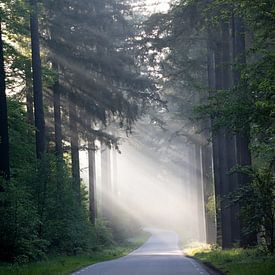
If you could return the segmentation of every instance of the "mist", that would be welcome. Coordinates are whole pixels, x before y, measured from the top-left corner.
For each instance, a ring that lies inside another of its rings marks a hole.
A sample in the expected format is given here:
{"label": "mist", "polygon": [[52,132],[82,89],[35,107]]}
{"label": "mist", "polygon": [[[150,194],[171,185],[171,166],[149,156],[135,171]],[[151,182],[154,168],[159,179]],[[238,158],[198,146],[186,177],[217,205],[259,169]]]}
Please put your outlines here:
{"label": "mist", "polygon": [[[193,144],[185,135],[175,131],[181,126],[174,122],[162,128],[145,118],[136,125],[131,136],[121,138],[119,151],[105,146],[96,151],[96,201],[98,215],[124,227],[125,231],[130,230],[134,224],[139,227],[161,228],[178,232],[184,242],[206,242],[206,225],[205,216],[207,211],[203,183],[202,168],[197,164],[201,162],[201,150],[196,157],[196,143],[204,142],[199,134],[193,134]],[[88,182],[87,170],[84,164],[88,162],[87,153],[82,153],[82,176],[85,182]],[[121,217],[128,217],[123,221]]]}

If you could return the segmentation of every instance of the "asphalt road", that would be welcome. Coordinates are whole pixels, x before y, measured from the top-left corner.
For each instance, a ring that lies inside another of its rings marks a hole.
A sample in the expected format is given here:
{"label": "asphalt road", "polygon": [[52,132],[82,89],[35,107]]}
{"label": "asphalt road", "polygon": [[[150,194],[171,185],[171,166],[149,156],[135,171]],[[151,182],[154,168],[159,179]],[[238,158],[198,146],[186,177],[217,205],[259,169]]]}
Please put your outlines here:
{"label": "asphalt road", "polygon": [[209,275],[209,273],[200,265],[195,261],[189,258],[184,257],[178,246],[179,239],[177,233],[170,231],[165,231],[157,229],[148,229],[152,235],[146,243],[142,246],[127,256],[114,260],[95,264],[74,273],[72,275],[148,275]]}

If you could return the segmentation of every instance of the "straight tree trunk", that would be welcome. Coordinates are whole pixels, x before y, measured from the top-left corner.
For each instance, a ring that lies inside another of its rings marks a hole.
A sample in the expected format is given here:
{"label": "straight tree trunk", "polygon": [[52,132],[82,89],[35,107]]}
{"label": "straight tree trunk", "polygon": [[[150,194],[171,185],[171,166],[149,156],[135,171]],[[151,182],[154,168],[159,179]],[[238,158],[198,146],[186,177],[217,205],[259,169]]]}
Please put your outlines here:
{"label": "straight tree trunk", "polygon": [[[184,183],[183,181],[183,186],[185,186],[185,193],[184,200],[189,207],[188,211],[190,211],[190,213],[194,213],[193,207],[194,209],[193,190],[193,174],[192,169],[193,171],[192,162],[192,149],[190,144],[187,144],[186,149],[186,158],[182,164],[181,171],[180,170],[182,178],[185,176]],[[186,232],[188,232],[187,238],[191,239],[195,239],[196,237],[194,229],[195,227],[193,216],[188,216],[189,219],[185,226],[186,226]]]}
{"label": "straight tree trunk", "polygon": [[[228,201],[226,198],[235,188],[234,177],[228,173],[235,165],[234,159],[235,155],[235,152],[234,136],[230,134],[224,127],[217,132],[213,138],[213,157],[216,203],[217,219],[218,243],[224,248],[229,248],[233,246],[235,242],[239,241],[238,211],[235,206],[229,206]],[[231,65],[230,31],[228,22],[222,22],[220,31],[215,36],[214,46],[209,43],[209,52],[214,51],[214,59],[209,55],[208,62],[209,84],[210,89],[222,90],[226,90],[230,89],[232,85]],[[213,37],[209,36],[209,41],[213,40]]]}
{"label": "straight tree trunk", "polygon": [[119,192],[118,187],[118,168],[117,155],[117,151],[114,149],[113,148],[112,155],[112,169],[112,182],[113,188],[112,186],[114,200],[115,198],[116,200]]}
{"label": "straight tree trunk", "polygon": [[195,161],[196,181],[197,185],[196,190],[198,205],[198,214],[199,236],[199,241],[203,243],[207,242],[206,241],[206,233],[205,212],[204,193],[205,191],[203,178],[202,157],[202,149],[200,144],[195,144]]}
{"label": "straight tree trunk", "polygon": [[[216,214],[217,236],[217,244],[222,245],[222,239],[223,231],[222,233],[221,202],[221,177],[222,173],[221,168],[221,163],[219,151],[219,145],[221,137],[221,132],[215,133],[213,131],[213,121],[211,121],[212,127],[212,139],[213,161],[213,170],[214,178],[215,198]],[[208,59],[207,57],[208,64],[208,84],[210,92],[208,93],[213,94],[215,89],[221,89],[221,81],[222,77],[221,70],[221,55],[219,49],[219,42],[217,42],[217,37],[213,34],[213,30],[208,30]]]}
{"label": "straight tree trunk", "polygon": [[30,14],[30,25],[31,37],[32,59],[33,83],[33,89],[34,97],[33,95],[34,105],[35,122],[36,132],[36,150],[37,158],[40,160],[45,152],[45,125],[43,104],[42,81],[42,74],[40,52],[39,32],[38,21],[38,9],[37,0],[30,0],[30,4],[31,9]]}
{"label": "straight tree trunk", "polygon": [[[206,143],[202,145],[202,169],[204,188],[204,202],[205,206],[209,203],[209,200],[213,198],[214,194],[213,175],[213,167],[212,163],[213,153],[211,144],[207,143]],[[215,213],[211,212],[205,207],[205,217],[206,235],[206,242],[210,244],[215,244],[216,242],[216,222]],[[205,136],[206,141],[209,137],[210,133],[208,131],[205,135]]]}
{"label": "straight tree trunk", "polygon": [[[60,89],[59,78],[57,78],[57,79],[53,86],[54,116],[55,136],[55,153],[57,157],[61,160],[63,159],[63,154],[62,137],[62,133],[61,106],[61,100]],[[59,71],[58,65],[57,63],[53,61],[52,66],[55,71],[58,75]]]}
{"label": "straight tree trunk", "polygon": [[74,187],[75,192],[80,203],[81,198],[80,197],[80,170],[79,149],[78,129],[77,124],[77,113],[76,106],[73,101],[73,97],[69,95],[69,118],[70,134],[71,152],[72,172],[73,181]]}
{"label": "straight tree trunk", "polygon": [[[224,198],[224,195],[229,195],[228,165],[228,138],[225,129],[221,129],[214,133],[212,129],[213,166],[215,187],[216,214],[217,232],[217,243],[224,248],[232,247],[231,236],[231,209],[227,207],[227,203]],[[210,95],[216,91],[228,88],[230,84],[228,62],[230,50],[229,49],[229,43],[227,35],[228,33],[228,28],[226,25],[222,25],[220,30],[216,29],[214,35],[214,30],[209,30],[208,45],[208,76]],[[213,129],[213,121],[211,121],[212,127]]]}
{"label": "straight tree trunk", "polygon": [[97,209],[96,202],[96,181],[95,152],[95,145],[94,140],[90,140],[88,143],[88,152],[89,172],[89,206],[90,220],[93,225],[95,225],[96,221],[97,212],[96,209]]}
{"label": "straight tree trunk", "polygon": [[[45,144],[45,130],[44,107],[43,103],[42,80],[42,72],[40,52],[39,26],[38,23],[38,7],[37,0],[30,0],[30,25],[31,39],[32,61],[33,92],[34,119],[34,123],[36,130],[36,152],[37,158],[41,160],[45,152],[46,145]],[[39,187],[39,192],[38,196],[39,198],[38,203],[40,219],[41,222],[39,226],[39,235],[42,239],[44,219],[44,214],[46,202],[47,183],[46,178],[47,173],[45,164],[42,162],[41,169],[41,173],[43,176],[43,181],[38,183]]]}
{"label": "straight tree trunk", "polygon": [[190,165],[189,169],[190,183],[190,191],[191,195],[190,202],[190,206],[192,210],[189,212],[194,213],[194,215],[191,222],[192,224],[191,228],[192,230],[192,238],[197,239],[195,240],[200,241],[200,229],[201,231],[200,221],[199,221],[201,217],[199,214],[199,205],[200,205],[198,193],[198,185],[199,187],[198,181],[197,166],[195,145],[191,143],[189,145],[188,156],[188,160]]}
{"label": "straight tree trunk", "polygon": [[[2,35],[2,24],[0,19],[0,176],[7,180],[11,179],[10,178],[10,171],[9,148],[9,144],[8,123],[7,105],[6,90],[5,76],[4,57],[4,53]],[[0,185],[0,191],[3,191],[3,189]]]}
{"label": "straight tree trunk", "polygon": [[[245,34],[245,30],[244,25],[241,19],[237,16],[233,16],[232,25],[233,52],[233,60],[241,65],[246,65],[246,55]],[[235,141],[236,152],[235,161],[237,165],[251,166],[251,154],[249,148],[250,141],[249,138],[249,129],[245,132],[236,134]],[[240,223],[240,243],[242,247],[246,247],[257,244],[257,238],[256,233],[254,233],[243,235],[245,224],[243,224],[241,218]],[[237,183],[238,187],[247,185],[250,180],[248,176],[241,174],[237,174]],[[234,85],[238,86],[241,79],[241,74],[239,69],[235,68],[233,72]],[[246,98],[246,94],[239,95]]]}
{"label": "straight tree trunk", "polygon": [[[231,224],[234,218],[237,222],[239,220],[238,213],[235,208],[231,204],[229,207],[229,203],[227,197],[235,189],[234,184],[234,177],[231,175],[229,175],[230,170],[234,167],[234,159],[235,153],[234,140],[234,136],[227,131],[227,129],[222,129],[223,134],[222,139],[220,145],[220,150],[222,166],[222,177],[221,188],[222,198],[221,202],[223,230],[223,241],[222,248],[231,248],[234,244],[234,243],[239,241],[239,227],[236,226],[236,223]],[[221,62],[222,80],[222,90],[229,90],[232,86],[231,61],[230,53],[231,51],[230,44],[230,31],[228,22],[221,22],[221,35],[222,41],[221,46],[222,58]]]}
{"label": "straight tree trunk", "polygon": [[32,81],[28,79],[26,75],[26,97],[27,111],[28,122],[32,125],[34,125],[34,118],[33,101],[33,91],[32,86],[30,82]]}
{"label": "straight tree trunk", "polygon": [[110,215],[111,211],[110,211],[112,206],[111,205],[111,166],[110,149],[104,144],[102,144],[101,149],[101,182],[102,202],[102,213],[103,217],[110,221],[111,219]]}

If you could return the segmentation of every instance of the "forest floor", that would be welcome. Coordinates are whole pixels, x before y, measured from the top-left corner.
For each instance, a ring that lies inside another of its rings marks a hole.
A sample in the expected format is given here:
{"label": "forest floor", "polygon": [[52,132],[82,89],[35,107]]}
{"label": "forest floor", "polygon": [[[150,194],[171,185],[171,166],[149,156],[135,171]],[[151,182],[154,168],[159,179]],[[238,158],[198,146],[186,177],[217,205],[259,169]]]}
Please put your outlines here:
{"label": "forest floor", "polygon": [[117,246],[106,248],[100,251],[91,253],[89,255],[67,256],[52,256],[45,260],[37,262],[26,264],[18,265],[20,264],[10,264],[0,263],[0,275],[61,275],[65,275],[89,265],[122,257],[127,255],[147,241],[150,235],[149,233],[143,232],[134,238],[131,238],[129,242],[126,242]]}
{"label": "forest floor", "polygon": [[217,248],[213,248],[208,245],[192,245],[184,249],[185,254],[199,260],[208,266],[221,271],[220,274],[245,275],[268,275],[275,274],[275,255],[268,255],[259,248],[251,249],[234,249],[222,250]]}

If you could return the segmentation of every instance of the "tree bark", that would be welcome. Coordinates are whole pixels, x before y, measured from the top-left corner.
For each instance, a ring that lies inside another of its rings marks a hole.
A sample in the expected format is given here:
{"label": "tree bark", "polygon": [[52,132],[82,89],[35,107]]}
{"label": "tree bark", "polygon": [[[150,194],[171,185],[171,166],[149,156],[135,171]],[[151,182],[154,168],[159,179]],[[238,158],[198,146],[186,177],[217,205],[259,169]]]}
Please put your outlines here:
{"label": "tree bark", "polygon": [[110,221],[111,219],[110,215],[111,211],[110,212],[111,206],[111,168],[110,161],[111,163],[110,154],[110,150],[106,145],[102,144],[101,151],[101,182],[102,202],[102,213],[103,217]]}
{"label": "tree bark", "polygon": [[[7,180],[11,179],[10,178],[10,171],[9,148],[9,144],[8,123],[7,105],[6,90],[5,73],[4,60],[4,53],[2,35],[2,23],[0,19],[0,176]],[[3,191],[3,187],[0,186],[0,191]]]}
{"label": "tree bark", "polygon": [[189,222],[193,225],[191,225],[191,229],[192,231],[191,236],[198,241],[200,241],[200,232],[201,228],[199,219],[202,217],[199,214],[200,203],[200,199],[198,193],[198,185],[199,187],[198,181],[197,164],[198,166],[196,159],[196,150],[195,145],[190,143],[189,146],[188,154],[189,170],[190,195],[190,204],[191,212],[194,213],[194,218]]}
{"label": "tree bark", "polygon": [[199,242],[205,243],[206,241],[206,233],[205,212],[204,193],[205,191],[203,178],[202,157],[202,146],[199,144],[195,144],[195,161],[196,181],[197,185],[196,188],[196,192],[198,204],[197,210],[198,208],[198,216],[199,236]]}
{"label": "tree bark", "polygon": [[[213,199],[214,194],[213,175],[213,166],[212,162],[213,156],[213,151],[212,147],[210,143],[206,143],[202,145],[202,171],[203,175],[204,191],[205,216],[206,236],[206,242],[210,244],[215,244],[217,240],[216,239],[217,232],[216,231],[216,224],[215,213],[211,213],[207,207],[206,207],[209,201],[209,199]],[[205,137],[206,141],[208,139],[210,135],[209,131],[208,130],[206,134],[205,132]]]}
{"label": "tree bark", "polygon": [[[230,192],[230,185],[228,173],[229,161],[229,151],[233,148],[228,148],[230,140],[227,132],[224,128],[217,131],[216,133],[212,132],[213,152],[213,159],[214,177],[215,187],[216,209],[217,233],[217,243],[224,248],[228,248],[232,246],[231,231],[231,211],[230,207],[227,207],[227,202],[224,196],[228,195]],[[221,28],[216,30],[214,35],[214,30],[209,30],[208,53],[208,74],[210,93],[215,93],[214,90],[218,90],[229,89],[231,81],[230,76],[230,64],[229,31],[228,24],[222,22]]]}
{"label": "tree bark", "polygon": [[33,89],[34,97],[33,95],[34,105],[35,122],[36,132],[36,150],[37,158],[40,160],[45,152],[45,125],[43,103],[42,80],[42,74],[40,52],[39,32],[38,21],[38,11],[37,0],[30,0],[30,5],[31,9],[30,14],[30,25],[31,37],[32,59],[33,83]]}
{"label": "tree bark", "polygon": [[95,152],[95,145],[94,140],[90,140],[88,143],[88,152],[89,172],[89,212],[90,220],[93,225],[95,225],[96,221],[97,211],[96,212],[97,207],[96,200],[96,181]]}
{"label": "tree bark", "polygon": [[[233,59],[235,63],[242,65],[246,65],[246,55],[245,34],[245,30],[244,25],[241,19],[237,16],[233,16],[232,21],[232,29],[233,51]],[[235,163],[239,165],[250,166],[252,161],[251,160],[251,153],[249,147],[250,142],[249,133],[249,126],[248,130],[242,133],[236,134],[235,139],[236,154],[235,159]],[[245,226],[246,225],[242,223],[242,219],[240,219],[240,243],[242,247],[246,247],[257,244],[257,238],[256,233],[253,233],[244,235],[243,232]],[[237,187],[246,186],[250,180],[248,176],[241,174],[237,174]],[[233,73],[234,85],[238,86],[241,79],[241,74],[240,70],[235,67]],[[240,94],[239,96],[246,98],[246,94]]]}
{"label": "tree bark", "polygon": [[114,199],[117,199],[119,191],[118,188],[118,168],[117,151],[114,149],[113,148],[112,155],[112,168],[113,166],[112,173],[112,188]]}
{"label": "tree bark", "polygon": [[[55,153],[57,157],[58,158],[62,160],[63,158],[63,154],[62,137],[62,133],[61,106],[61,97],[60,92],[59,77],[57,77],[57,79],[53,86],[54,116],[55,136]],[[58,64],[54,61],[53,60],[52,65],[52,66],[55,71],[58,75],[59,71]]]}
{"label": "tree bark", "polygon": [[32,81],[26,78],[26,96],[27,112],[28,122],[32,125],[34,125],[34,118],[33,101],[33,91],[32,86],[30,82]]}
{"label": "tree bark", "polygon": [[[222,245],[222,230],[221,207],[221,175],[222,173],[221,168],[221,164],[219,150],[219,145],[221,137],[221,132],[215,133],[213,131],[213,120],[211,120],[212,134],[213,165],[214,181],[215,195],[216,217],[217,234],[216,241],[219,245]],[[207,60],[208,64],[208,84],[210,92],[208,93],[213,94],[215,89],[221,89],[221,81],[222,77],[221,72],[221,57],[219,49],[219,44],[218,44],[216,35],[213,34],[213,30],[208,30],[208,56]]]}
{"label": "tree bark", "polygon": [[[233,205],[229,205],[229,201],[226,197],[235,189],[234,184],[235,186],[234,177],[229,174],[230,170],[234,167],[235,163],[234,162],[235,151],[234,140],[234,136],[226,129],[222,129],[222,134],[220,146],[220,150],[222,165],[222,177],[221,188],[222,198],[221,203],[223,230],[223,239],[222,248],[229,248],[233,247],[234,243],[239,242],[239,228],[237,227],[237,223],[239,219],[237,209]],[[226,91],[232,87],[231,60],[230,54],[231,50],[230,45],[230,31],[228,22],[221,22],[221,35],[222,41],[221,46],[222,58],[221,62],[222,80],[222,89]],[[235,223],[232,222],[234,218]]]}
{"label": "tree bark", "polygon": [[70,133],[71,153],[72,170],[73,184],[76,195],[79,201],[81,200],[80,191],[80,170],[79,151],[79,145],[78,132],[77,121],[76,123],[77,117],[77,113],[76,106],[73,101],[73,97],[69,95],[69,119]]}

